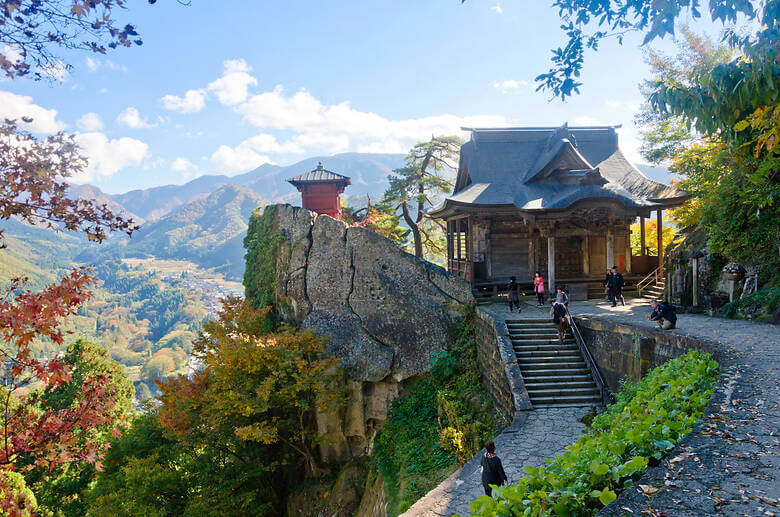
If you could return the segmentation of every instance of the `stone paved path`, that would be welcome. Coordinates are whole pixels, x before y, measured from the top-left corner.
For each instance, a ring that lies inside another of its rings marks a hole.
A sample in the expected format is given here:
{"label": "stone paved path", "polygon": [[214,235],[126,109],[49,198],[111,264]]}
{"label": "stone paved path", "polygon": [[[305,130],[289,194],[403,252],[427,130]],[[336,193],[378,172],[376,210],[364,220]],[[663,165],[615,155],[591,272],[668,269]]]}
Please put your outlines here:
{"label": "stone paved path", "polygon": [[[586,408],[560,408],[540,409],[524,413],[516,419],[512,426],[495,439],[498,455],[501,459],[510,482],[515,482],[523,476],[523,466],[541,466],[546,458],[551,458],[563,453],[565,447],[577,440],[586,427],[580,421],[591,409]],[[455,514],[468,515],[469,502],[484,494],[481,483],[481,474],[479,470],[479,462],[484,450],[478,455],[412,506],[403,516],[449,516]]]}
{"label": "stone paved path", "polygon": [[[738,320],[730,320],[690,314],[680,314],[675,332],[697,338],[713,345],[722,367],[722,374],[702,423],[693,430],[660,465],[648,471],[638,483],[660,489],[657,493],[647,494],[637,488],[624,491],[618,499],[599,514],[608,516],[639,515],[676,516],[745,515],[751,516],[780,515],[780,391],[780,327]],[[572,313],[644,327],[656,325],[644,318],[650,306],[638,300],[633,300],[625,307],[612,308],[601,302],[575,302],[569,305]]]}
{"label": "stone paved path", "polygon": [[[599,514],[606,516],[648,515],[658,517],[730,515],[741,516],[780,516],[780,407],[780,327],[690,314],[679,314],[677,329],[669,331],[694,337],[713,346],[722,368],[722,374],[703,420],[660,465],[649,470],[635,486],[644,485],[651,489],[629,488]],[[578,423],[588,408],[536,410],[527,413],[527,421],[518,423],[496,440],[499,454],[505,464],[511,482],[522,476],[522,465],[542,465],[543,458],[558,455],[583,432],[584,426]],[[481,494],[477,461],[476,457],[413,506],[405,515],[449,515],[458,512],[466,516],[469,501]],[[644,317],[651,310],[645,300],[627,299],[627,305],[613,308],[604,301],[570,302],[570,311],[575,314],[646,328],[658,328]],[[537,318],[549,315],[549,308],[537,309],[533,304],[525,303],[521,314],[509,313],[504,303],[483,307],[498,318]]]}

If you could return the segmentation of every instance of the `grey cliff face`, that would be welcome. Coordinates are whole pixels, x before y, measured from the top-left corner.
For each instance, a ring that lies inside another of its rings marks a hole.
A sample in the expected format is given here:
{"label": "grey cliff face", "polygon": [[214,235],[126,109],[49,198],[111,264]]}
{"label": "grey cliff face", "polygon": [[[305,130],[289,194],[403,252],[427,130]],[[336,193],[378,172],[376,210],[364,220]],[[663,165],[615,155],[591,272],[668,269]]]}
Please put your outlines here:
{"label": "grey cliff face", "polygon": [[285,240],[278,257],[277,294],[284,317],[331,337],[330,350],[341,359],[351,378],[358,381],[375,382],[385,379],[397,382],[428,371],[432,354],[444,348],[449,326],[457,320],[459,306],[474,303],[469,284],[440,268],[402,251],[390,240],[365,228],[348,226],[340,221],[287,205],[277,205],[274,226],[284,234]]}

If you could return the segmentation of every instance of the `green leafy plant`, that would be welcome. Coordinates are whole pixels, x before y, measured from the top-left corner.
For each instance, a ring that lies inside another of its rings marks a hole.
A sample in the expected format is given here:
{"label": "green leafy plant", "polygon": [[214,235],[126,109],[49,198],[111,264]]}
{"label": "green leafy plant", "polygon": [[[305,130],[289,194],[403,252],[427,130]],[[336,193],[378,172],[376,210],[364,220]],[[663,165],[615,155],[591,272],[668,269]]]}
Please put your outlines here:
{"label": "green leafy plant", "polygon": [[501,425],[483,384],[477,362],[474,335],[475,312],[472,308],[465,314],[461,324],[453,332],[447,349],[432,355],[430,372],[409,387],[406,393],[393,402],[386,421],[375,439],[370,465],[372,474],[381,473],[389,499],[388,515],[395,515],[404,511],[480,450],[484,441],[494,436]]}
{"label": "green leafy plant", "polygon": [[283,234],[272,227],[276,210],[275,206],[271,205],[265,208],[261,214],[256,213],[252,215],[244,242],[246,250],[246,267],[243,280],[246,298],[252,301],[253,305],[258,308],[273,306],[275,302],[276,280],[276,261],[279,248],[283,241]]}
{"label": "green leafy plant", "polygon": [[471,516],[513,515],[542,516],[574,516],[593,515],[616,498],[621,491],[633,485],[649,465],[657,463],[686,435],[701,417],[712,393],[712,388],[718,376],[718,364],[707,354],[694,351],[654,369],[639,383],[626,387],[618,394],[616,402],[594,420],[588,433],[568,448],[563,455],[547,461],[544,467],[525,467],[526,476],[516,485],[494,489],[493,497],[483,496],[471,503]]}

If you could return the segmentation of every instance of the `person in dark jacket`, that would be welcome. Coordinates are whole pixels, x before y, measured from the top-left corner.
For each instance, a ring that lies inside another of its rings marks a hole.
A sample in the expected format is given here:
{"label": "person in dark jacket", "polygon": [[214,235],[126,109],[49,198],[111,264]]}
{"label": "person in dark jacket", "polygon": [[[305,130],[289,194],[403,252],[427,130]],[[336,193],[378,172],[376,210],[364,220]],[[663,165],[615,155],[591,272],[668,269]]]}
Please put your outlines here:
{"label": "person in dark jacket", "polygon": [[612,274],[612,270],[608,268],[606,271],[605,281],[603,283],[605,290],[607,301],[612,302],[612,299],[610,287]]}
{"label": "person in dark jacket", "polygon": [[624,299],[622,294],[622,290],[625,284],[622,274],[618,271],[617,267],[613,266],[611,272],[611,276],[609,277],[610,291],[610,297],[613,307],[617,305],[617,300],[621,301],[621,305],[625,305]]}
{"label": "person in dark jacket", "polygon": [[508,479],[504,471],[500,458],[495,455],[495,444],[493,440],[488,440],[485,444],[486,452],[481,460],[482,476],[482,482],[486,495],[492,496],[492,489],[490,485],[496,485],[500,486],[508,483]]}
{"label": "person in dark jacket", "polygon": [[647,316],[647,320],[656,321],[663,330],[667,330],[676,328],[677,315],[676,314],[676,308],[672,305],[666,302],[654,300],[650,303],[653,309],[652,313]]}
{"label": "person in dark jacket", "polygon": [[514,313],[514,308],[517,308],[517,312],[520,312],[519,298],[518,291],[518,287],[515,276],[511,276],[509,282],[507,286],[508,291],[508,295],[509,311]]}
{"label": "person in dark jacket", "polygon": [[564,344],[567,326],[566,307],[563,303],[552,301],[550,314],[556,327],[560,344]]}

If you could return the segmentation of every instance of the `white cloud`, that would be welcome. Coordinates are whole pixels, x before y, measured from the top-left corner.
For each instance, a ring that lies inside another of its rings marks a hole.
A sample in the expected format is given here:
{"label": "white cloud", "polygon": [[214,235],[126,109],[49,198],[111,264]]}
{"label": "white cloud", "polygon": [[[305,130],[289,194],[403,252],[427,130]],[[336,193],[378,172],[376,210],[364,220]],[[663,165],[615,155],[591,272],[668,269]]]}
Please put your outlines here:
{"label": "white cloud", "polygon": [[574,126],[587,126],[606,125],[598,119],[587,115],[574,118]]}
{"label": "white cloud", "polygon": [[265,163],[272,163],[269,157],[258,154],[250,148],[239,145],[235,148],[231,148],[225,145],[221,145],[213,154],[210,159],[211,163],[219,172],[241,172],[253,169]]}
{"label": "white cloud", "polygon": [[66,82],[69,77],[69,73],[67,67],[64,62],[60,61],[56,61],[58,62],[48,64],[43,66],[39,67],[43,74],[61,83]]}
{"label": "white cloud", "polygon": [[260,149],[242,142],[245,151],[276,153],[290,153],[295,145],[302,148],[304,152],[322,152],[335,153],[350,150],[378,152],[404,152],[420,139],[427,139],[434,135],[463,134],[460,126],[499,126],[508,124],[505,118],[499,116],[481,117],[462,117],[446,114],[412,119],[390,120],[378,114],[356,110],[347,102],[331,105],[325,105],[304,89],[288,96],[280,85],[273,90],[255,95],[236,107],[236,111],[243,115],[246,120],[259,128],[290,131],[294,133],[288,142],[281,143],[279,150],[270,145]]}
{"label": "white cloud", "polygon": [[182,113],[191,113],[200,111],[204,108],[206,92],[202,89],[192,89],[187,91],[183,97],[179,97],[174,95],[166,95],[160,99],[165,109],[173,111],[178,111]]}
{"label": "white cloud", "polygon": [[490,10],[500,15],[504,14],[503,13],[503,10],[500,5],[490,6]]}
{"label": "white cloud", "polygon": [[195,177],[199,176],[203,174],[197,165],[193,164],[190,160],[182,157],[177,157],[170,165],[171,169],[182,174],[180,175],[185,179],[191,179]]}
{"label": "white cloud", "polygon": [[156,127],[158,124],[149,123],[146,119],[142,117],[137,109],[133,107],[127,107],[116,117],[116,123],[134,129],[146,129]]}
{"label": "white cloud", "polygon": [[610,100],[605,100],[606,106],[613,110],[618,111],[626,112],[631,115],[639,110],[639,105],[633,103],[620,101]]}
{"label": "white cloud", "polygon": [[21,52],[18,47],[8,45],[4,45],[0,54],[6,59],[12,63],[16,63],[22,60],[23,56]]}
{"label": "white cloud", "polygon": [[77,183],[91,181],[97,179],[110,177],[123,168],[129,166],[138,166],[148,154],[148,145],[140,140],[126,137],[115,139],[109,139],[102,133],[96,132],[76,133],[76,140],[88,160],[88,167],[79,174],[69,179]]}
{"label": "white cloud", "polygon": [[257,85],[257,80],[248,73],[251,69],[243,59],[237,59],[224,61],[224,71],[222,77],[208,84],[208,90],[216,95],[219,102],[225,105],[234,105],[245,101],[248,95],[248,89],[250,86]]}
{"label": "white cloud", "polygon": [[529,82],[524,80],[511,80],[497,81],[493,81],[491,84],[493,88],[498,89],[505,94],[518,94],[529,91],[531,86]]}
{"label": "white cloud", "polygon": [[79,119],[76,124],[78,128],[84,131],[99,131],[103,129],[103,123],[100,117],[97,113],[93,112],[88,112]]}
{"label": "white cloud", "polygon": [[119,70],[120,71],[127,72],[127,68],[123,65],[118,65],[109,59],[102,60],[98,59],[94,59],[90,57],[86,57],[86,65],[90,72],[97,72],[99,69],[104,68],[115,71]]}
{"label": "white cloud", "polygon": [[97,71],[100,67],[100,63],[99,60],[95,60],[90,57],[86,57],[86,64],[89,70],[93,72]]}
{"label": "white cloud", "polygon": [[[36,133],[50,134],[63,130],[66,126],[61,122],[57,120],[57,111],[53,109],[45,109],[38,105],[33,103],[32,97],[20,95],[4,91],[0,91],[0,120],[7,119],[16,119],[20,128]],[[33,119],[29,122],[23,122],[22,117]]]}

